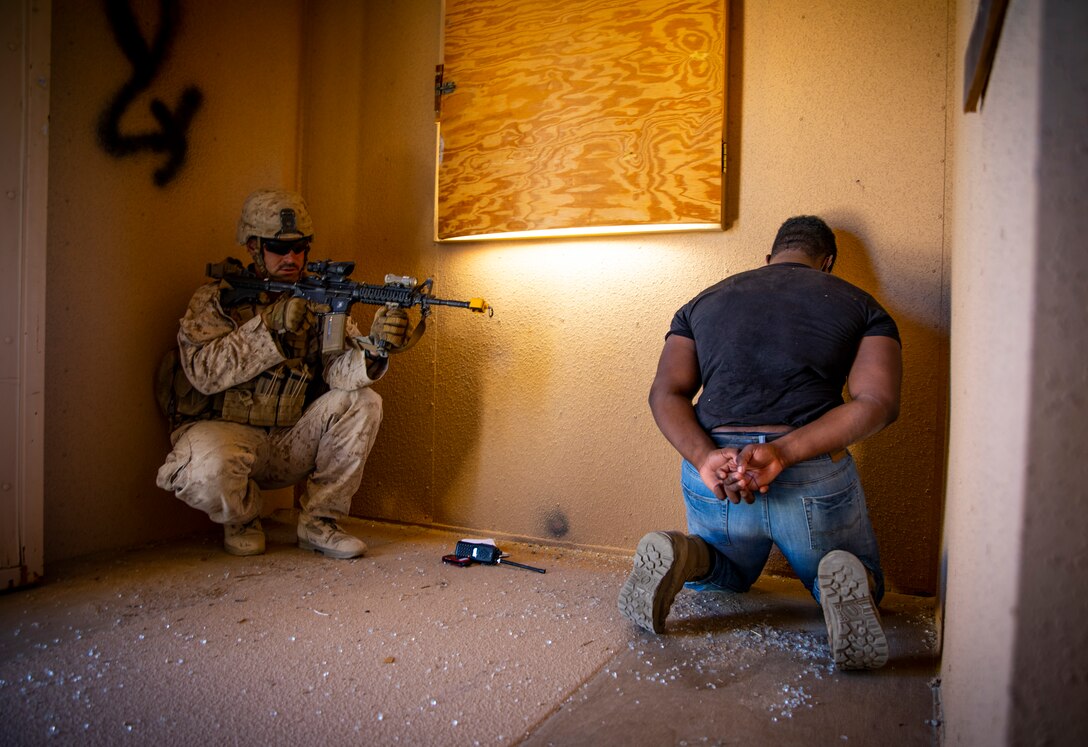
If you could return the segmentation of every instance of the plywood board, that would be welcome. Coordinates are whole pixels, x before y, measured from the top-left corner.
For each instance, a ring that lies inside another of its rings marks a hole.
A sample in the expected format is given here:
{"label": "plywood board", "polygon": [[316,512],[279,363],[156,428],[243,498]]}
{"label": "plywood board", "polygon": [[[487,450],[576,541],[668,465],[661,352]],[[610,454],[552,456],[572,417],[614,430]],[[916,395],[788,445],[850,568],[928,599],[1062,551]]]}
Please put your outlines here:
{"label": "plywood board", "polygon": [[518,0],[446,0],[442,82],[450,91],[440,95],[436,227],[439,240],[520,231],[643,225],[721,227],[725,102],[726,16],[724,0]]}

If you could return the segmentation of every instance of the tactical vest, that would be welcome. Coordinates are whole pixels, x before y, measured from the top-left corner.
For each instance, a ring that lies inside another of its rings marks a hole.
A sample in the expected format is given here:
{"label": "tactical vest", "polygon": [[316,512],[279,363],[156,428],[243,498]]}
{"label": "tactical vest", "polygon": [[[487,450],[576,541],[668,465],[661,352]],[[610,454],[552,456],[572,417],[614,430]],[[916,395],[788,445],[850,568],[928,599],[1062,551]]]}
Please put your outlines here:
{"label": "tactical vest", "polygon": [[[205,395],[195,388],[184,373],[176,347],[167,352],[161,360],[156,376],[156,395],[160,408],[169,421],[172,429],[190,421],[215,418],[257,426],[292,426],[299,420],[306,406],[326,390],[326,386],[318,374],[321,369],[320,340],[316,329],[308,329],[298,333],[281,333],[276,335],[279,346],[287,360],[246,382],[214,395]],[[270,300],[262,293],[258,304],[242,303],[224,309],[225,313],[239,326],[256,316]]]}
{"label": "tactical vest", "polygon": [[[320,382],[315,380],[315,373],[320,370],[320,341],[315,329],[305,329],[298,333],[285,332],[276,334],[278,345],[287,360],[252,379],[213,396],[211,403],[212,416],[225,420],[257,426],[292,426],[298,421]],[[239,326],[253,318],[272,300],[262,293],[258,304],[242,303],[224,309],[228,316]]]}
{"label": "tactical vest", "polygon": [[161,359],[155,378],[155,393],[160,409],[168,420],[172,430],[183,423],[194,420],[211,418],[211,397],[203,394],[192,385],[182,368],[178,349],[176,346],[166,352]]}

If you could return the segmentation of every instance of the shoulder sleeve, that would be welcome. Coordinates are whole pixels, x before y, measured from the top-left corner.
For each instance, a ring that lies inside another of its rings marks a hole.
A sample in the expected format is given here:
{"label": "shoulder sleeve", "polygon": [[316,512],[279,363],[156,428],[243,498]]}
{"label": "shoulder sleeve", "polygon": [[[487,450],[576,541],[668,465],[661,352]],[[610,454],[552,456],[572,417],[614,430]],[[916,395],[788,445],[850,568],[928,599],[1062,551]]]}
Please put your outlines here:
{"label": "shoulder sleeve", "polygon": [[883,336],[890,337],[902,344],[897,324],[887,311],[871,296],[867,296],[868,306],[868,318],[866,328],[862,336]]}
{"label": "shoulder sleeve", "polygon": [[691,326],[690,315],[692,304],[690,302],[678,310],[674,315],[668,331],[666,335],[666,339],[672,335],[676,335],[687,338],[694,339],[694,333]]}
{"label": "shoulder sleeve", "polygon": [[219,304],[220,285],[217,281],[200,286],[193,295],[183,317],[180,321],[180,332],[190,341],[195,344],[203,344],[229,333],[235,328],[235,324],[224,314]]}

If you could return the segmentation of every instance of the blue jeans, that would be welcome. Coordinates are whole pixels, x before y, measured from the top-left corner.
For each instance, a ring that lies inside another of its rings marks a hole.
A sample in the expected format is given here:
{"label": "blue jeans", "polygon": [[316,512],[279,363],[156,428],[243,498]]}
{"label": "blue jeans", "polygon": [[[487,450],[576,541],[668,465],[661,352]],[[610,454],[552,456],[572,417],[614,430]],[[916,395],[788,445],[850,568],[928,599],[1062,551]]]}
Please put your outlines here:
{"label": "blue jeans", "polygon": [[[852,457],[846,452],[837,462],[826,454],[788,467],[771,484],[768,493],[757,494],[754,504],[720,501],[703,483],[696,468],[685,459],[682,464],[681,483],[686,506],[689,533],[701,537],[711,547],[711,571],[706,577],[685,585],[693,590],[747,591],[763,571],[773,543],[777,545],[805,587],[818,599],[818,589],[814,583],[820,559],[831,550],[845,550],[857,556],[873,577],[873,598],[878,604],[885,590],[876,539],[868,516],[864,494]],[[752,433],[715,433],[711,436],[719,446],[742,448],[745,444],[772,441],[775,435]]]}

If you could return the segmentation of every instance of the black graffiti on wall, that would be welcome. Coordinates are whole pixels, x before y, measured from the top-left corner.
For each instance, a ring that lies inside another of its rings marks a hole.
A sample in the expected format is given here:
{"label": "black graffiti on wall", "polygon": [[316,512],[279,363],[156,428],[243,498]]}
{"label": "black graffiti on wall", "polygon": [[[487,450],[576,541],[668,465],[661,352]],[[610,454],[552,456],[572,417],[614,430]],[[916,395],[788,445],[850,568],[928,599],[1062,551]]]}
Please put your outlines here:
{"label": "black graffiti on wall", "polygon": [[203,93],[194,86],[186,87],[172,112],[158,97],[150,102],[150,111],[159,128],[133,133],[122,133],[120,123],[126,112],[140,94],[150,88],[167,58],[177,32],[180,11],[178,0],[160,0],[160,16],[158,28],[150,45],[143,35],[128,0],[104,0],[105,10],[116,41],[133,68],[131,77],[117,92],[100,116],[97,132],[99,142],[106,152],[116,157],[123,157],[146,151],[168,154],[167,161],[153,173],[155,185],[163,186],[171,181],[185,161],[188,149],[187,134],[193,117],[203,101]]}

